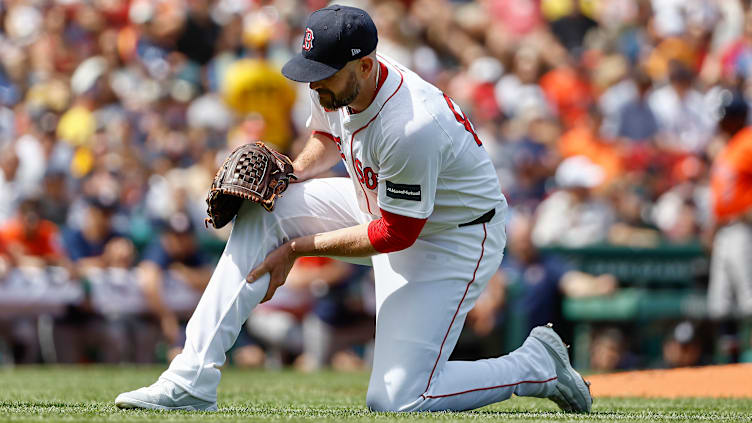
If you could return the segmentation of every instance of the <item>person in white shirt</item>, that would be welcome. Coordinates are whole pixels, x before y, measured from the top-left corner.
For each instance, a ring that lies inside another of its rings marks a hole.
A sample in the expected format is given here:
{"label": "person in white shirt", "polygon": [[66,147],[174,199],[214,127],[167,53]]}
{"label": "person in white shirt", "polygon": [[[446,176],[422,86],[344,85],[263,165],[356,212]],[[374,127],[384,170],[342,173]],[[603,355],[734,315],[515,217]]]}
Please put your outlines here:
{"label": "person in white shirt", "polygon": [[[584,379],[570,366],[566,346],[550,327],[538,327],[517,351],[499,358],[476,361],[448,361],[469,310],[500,264],[506,239],[504,228],[507,206],[490,159],[467,117],[448,96],[389,58],[376,55],[377,30],[368,14],[360,9],[335,5],[314,12],[307,20],[301,54],[289,61],[281,71],[289,79],[310,84],[312,109],[309,125],[313,133],[293,165],[299,181],[288,189],[271,214],[247,201],[241,208],[223,256],[187,328],[186,347],[153,386],[122,394],[115,401],[120,408],[216,409],[216,392],[225,355],[252,309],[282,285],[296,257],[327,256],[374,266],[376,293],[376,328],[374,361],[366,402],[373,411],[427,411],[472,409],[509,398],[512,394],[551,398],[566,411],[589,412],[592,400]],[[350,178],[314,179],[341,159],[345,161]]]}
{"label": "person in white shirt", "polygon": [[576,248],[607,241],[609,229],[615,222],[614,212],[609,204],[592,193],[604,181],[605,174],[602,168],[585,157],[580,155],[566,158],[557,168],[554,179],[559,189],[542,201],[536,211],[536,221],[532,234],[533,243],[538,247],[548,247],[557,245],[572,248]]}
{"label": "person in white shirt", "polygon": [[656,118],[658,126],[658,145],[664,149],[681,153],[691,153],[698,154],[703,151],[711,140],[717,124],[709,97],[701,93],[693,87],[694,76],[690,68],[678,61],[671,61],[670,66],[669,84],[655,90],[648,97],[648,105]]}

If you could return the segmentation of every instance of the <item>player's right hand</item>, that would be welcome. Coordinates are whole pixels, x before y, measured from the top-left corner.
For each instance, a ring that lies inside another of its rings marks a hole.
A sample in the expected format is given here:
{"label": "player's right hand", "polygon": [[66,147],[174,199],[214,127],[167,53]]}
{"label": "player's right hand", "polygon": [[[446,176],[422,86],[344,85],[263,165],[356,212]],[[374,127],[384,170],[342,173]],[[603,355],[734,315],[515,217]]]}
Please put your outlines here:
{"label": "player's right hand", "polygon": [[263,262],[249,273],[246,278],[246,282],[252,283],[259,279],[263,275],[268,273],[270,276],[269,286],[265,295],[261,302],[265,302],[271,299],[277,289],[284,284],[287,277],[296,259],[289,241],[268,254]]}

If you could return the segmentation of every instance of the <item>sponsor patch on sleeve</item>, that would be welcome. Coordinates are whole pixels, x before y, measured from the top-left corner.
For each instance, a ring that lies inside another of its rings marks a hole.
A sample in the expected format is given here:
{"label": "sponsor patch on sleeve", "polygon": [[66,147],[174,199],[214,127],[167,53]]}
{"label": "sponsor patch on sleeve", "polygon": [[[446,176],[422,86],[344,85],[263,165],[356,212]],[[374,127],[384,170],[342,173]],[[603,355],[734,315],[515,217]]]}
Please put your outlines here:
{"label": "sponsor patch on sleeve", "polygon": [[386,180],[386,196],[391,198],[415,201],[421,201],[421,185],[405,184],[396,184]]}

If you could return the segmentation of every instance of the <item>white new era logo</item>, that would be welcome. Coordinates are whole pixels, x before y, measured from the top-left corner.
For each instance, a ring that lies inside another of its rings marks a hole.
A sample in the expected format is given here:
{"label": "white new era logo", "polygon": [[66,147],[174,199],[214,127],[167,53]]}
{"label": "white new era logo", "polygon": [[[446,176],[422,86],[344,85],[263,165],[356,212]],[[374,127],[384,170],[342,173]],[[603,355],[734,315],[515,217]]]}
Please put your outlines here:
{"label": "white new era logo", "polygon": [[351,49],[352,56],[354,56],[361,52],[361,49]]}

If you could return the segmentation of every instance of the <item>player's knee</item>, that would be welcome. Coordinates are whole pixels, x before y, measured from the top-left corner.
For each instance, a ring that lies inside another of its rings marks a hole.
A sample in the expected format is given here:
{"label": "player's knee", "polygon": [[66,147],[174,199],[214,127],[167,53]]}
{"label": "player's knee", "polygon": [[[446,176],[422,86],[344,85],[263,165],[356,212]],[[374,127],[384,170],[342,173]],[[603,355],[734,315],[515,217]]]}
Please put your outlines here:
{"label": "player's knee", "polygon": [[385,391],[381,390],[369,389],[367,394],[366,401],[367,406],[370,411],[377,412],[394,412],[399,411],[396,403],[390,399]]}
{"label": "player's knee", "polygon": [[366,403],[368,410],[376,412],[383,411],[384,406],[382,397],[375,393],[370,389],[369,389],[367,393],[366,399]]}
{"label": "player's knee", "polygon": [[379,387],[370,386],[367,393],[366,402],[368,409],[375,412],[400,412],[415,411],[415,405],[418,399],[415,395],[408,395],[398,390],[391,392],[387,390],[385,386]]}

